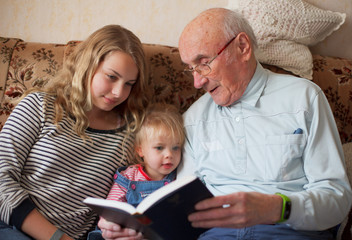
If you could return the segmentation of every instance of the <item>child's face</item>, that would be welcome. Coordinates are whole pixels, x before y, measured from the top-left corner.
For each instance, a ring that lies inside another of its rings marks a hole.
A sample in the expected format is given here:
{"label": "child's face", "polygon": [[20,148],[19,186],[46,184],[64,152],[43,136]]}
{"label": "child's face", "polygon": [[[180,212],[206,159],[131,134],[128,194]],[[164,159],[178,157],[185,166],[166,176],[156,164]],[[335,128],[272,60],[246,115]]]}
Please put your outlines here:
{"label": "child's face", "polygon": [[106,111],[110,111],[117,106],[123,102],[127,99],[132,89],[133,84],[137,81],[138,73],[138,69],[131,56],[125,53],[119,51],[115,51],[108,54],[105,58],[99,65],[93,77],[91,84],[91,89],[92,101],[95,108],[101,110]]}
{"label": "child's face", "polygon": [[141,144],[136,150],[140,157],[144,158],[145,168],[145,172],[154,180],[161,180],[168,174],[175,170],[179,164],[181,159],[181,151],[182,151],[180,142],[179,142],[168,135],[159,135],[157,136],[148,136]]}

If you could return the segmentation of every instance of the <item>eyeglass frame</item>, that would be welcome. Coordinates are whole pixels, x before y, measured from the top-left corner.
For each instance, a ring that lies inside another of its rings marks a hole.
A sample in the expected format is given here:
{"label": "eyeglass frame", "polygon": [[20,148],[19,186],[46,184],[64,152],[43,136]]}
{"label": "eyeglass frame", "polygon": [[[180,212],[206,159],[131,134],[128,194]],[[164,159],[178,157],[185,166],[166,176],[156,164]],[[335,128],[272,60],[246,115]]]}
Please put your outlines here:
{"label": "eyeglass frame", "polygon": [[[212,68],[211,69],[210,65],[227,47],[232,43],[232,41],[236,39],[238,35],[236,35],[231,39],[230,39],[220,51],[206,63],[201,63],[196,65],[195,67],[189,68],[184,69],[184,72],[187,72],[192,74],[193,76],[194,71],[195,71],[202,76],[207,76],[210,72],[211,74]],[[207,67],[209,70],[210,71],[204,74],[200,73],[203,71],[198,69],[200,66]]]}

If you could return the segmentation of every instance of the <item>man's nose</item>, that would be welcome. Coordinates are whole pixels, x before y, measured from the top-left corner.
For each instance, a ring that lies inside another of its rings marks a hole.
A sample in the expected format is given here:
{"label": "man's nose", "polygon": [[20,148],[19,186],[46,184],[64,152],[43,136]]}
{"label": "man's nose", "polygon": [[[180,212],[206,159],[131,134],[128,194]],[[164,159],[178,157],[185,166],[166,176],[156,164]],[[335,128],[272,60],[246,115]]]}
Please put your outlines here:
{"label": "man's nose", "polygon": [[197,90],[198,89],[202,88],[206,81],[206,78],[200,74],[196,71],[193,71],[193,72],[194,86]]}

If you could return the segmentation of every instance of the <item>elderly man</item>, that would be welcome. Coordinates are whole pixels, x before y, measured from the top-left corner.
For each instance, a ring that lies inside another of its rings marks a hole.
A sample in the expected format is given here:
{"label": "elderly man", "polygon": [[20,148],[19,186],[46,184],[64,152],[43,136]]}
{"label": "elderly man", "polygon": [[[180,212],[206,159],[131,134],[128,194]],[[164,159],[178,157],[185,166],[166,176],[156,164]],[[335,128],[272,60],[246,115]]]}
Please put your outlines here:
{"label": "elderly man", "polygon": [[328,103],[321,89],[313,83],[307,80],[288,75],[276,74],[264,69],[256,59],[254,53],[256,42],[251,26],[238,13],[224,9],[210,9],[202,13],[187,25],[179,39],[179,49],[182,61],[188,65],[187,71],[193,75],[195,87],[204,89],[207,93],[192,105],[184,115],[187,138],[183,159],[183,164],[179,169],[179,176],[196,173],[216,197],[203,201],[196,205],[197,212],[188,216],[194,227],[212,228],[199,239],[277,239],[311,239],[332,239],[329,229],[339,224],[347,214],[351,204],[351,190],[344,167],[343,153],[336,125]]}
{"label": "elderly man", "polygon": [[[178,41],[181,58],[189,67],[185,70],[194,76],[194,87],[204,89],[207,93],[194,103],[184,115],[185,127],[187,138],[183,155],[183,162],[179,168],[178,177],[190,174],[198,175],[215,196],[196,204],[197,212],[190,215],[189,219],[195,227],[212,228],[199,237],[203,239],[301,239],[332,239],[331,229],[343,220],[351,206],[352,193],[345,170],[343,153],[336,125],[328,103],[321,89],[310,81],[289,75],[276,74],[264,69],[256,59],[254,53],[256,42],[251,26],[238,13],[225,9],[209,9],[202,13],[187,25]],[[105,221],[100,226],[103,230],[103,236],[110,239],[127,236],[123,239],[142,239],[141,235],[130,229],[122,229],[117,225]]]}

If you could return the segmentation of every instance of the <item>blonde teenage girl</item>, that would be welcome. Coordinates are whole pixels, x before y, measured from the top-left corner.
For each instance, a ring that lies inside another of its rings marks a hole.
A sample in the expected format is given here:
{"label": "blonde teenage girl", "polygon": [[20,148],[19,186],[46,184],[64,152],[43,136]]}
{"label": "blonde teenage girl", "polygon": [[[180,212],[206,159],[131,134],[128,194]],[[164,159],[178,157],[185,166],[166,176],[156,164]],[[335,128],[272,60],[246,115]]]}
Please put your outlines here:
{"label": "blonde teenage girl", "polygon": [[1,239],[85,239],[88,232],[95,227],[97,216],[81,201],[88,196],[106,198],[111,186],[114,173],[118,167],[126,165],[133,153],[133,140],[129,137],[139,126],[142,112],[147,103],[146,88],[146,67],[145,58],[141,42],[132,32],[118,25],[109,25],[98,30],[77,46],[65,62],[61,74],[51,81],[50,86],[43,90],[31,90],[24,96],[8,119],[0,134],[0,233]]}

